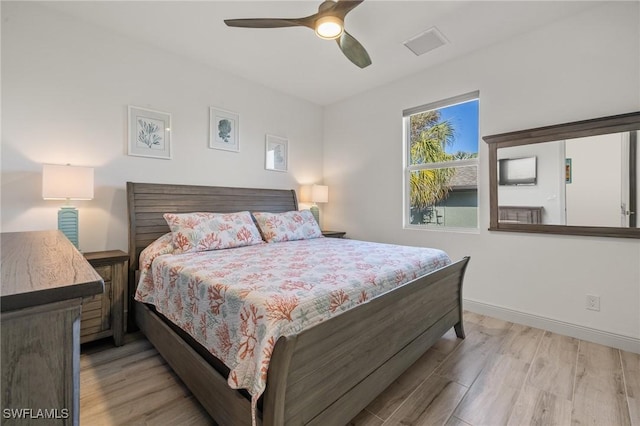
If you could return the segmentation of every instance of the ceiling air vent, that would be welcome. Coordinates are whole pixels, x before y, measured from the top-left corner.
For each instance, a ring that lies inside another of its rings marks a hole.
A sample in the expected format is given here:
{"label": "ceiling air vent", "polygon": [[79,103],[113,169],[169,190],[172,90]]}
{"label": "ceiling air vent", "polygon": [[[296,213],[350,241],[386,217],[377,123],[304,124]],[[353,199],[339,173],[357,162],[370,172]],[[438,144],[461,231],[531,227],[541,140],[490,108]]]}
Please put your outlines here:
{"label": "ceiling air vent", "polygon": [[417,56],[424,54],[441,46],[448,42],[442,34],[437,28],[434,27],[423,32],[404,42],[403,44]]}

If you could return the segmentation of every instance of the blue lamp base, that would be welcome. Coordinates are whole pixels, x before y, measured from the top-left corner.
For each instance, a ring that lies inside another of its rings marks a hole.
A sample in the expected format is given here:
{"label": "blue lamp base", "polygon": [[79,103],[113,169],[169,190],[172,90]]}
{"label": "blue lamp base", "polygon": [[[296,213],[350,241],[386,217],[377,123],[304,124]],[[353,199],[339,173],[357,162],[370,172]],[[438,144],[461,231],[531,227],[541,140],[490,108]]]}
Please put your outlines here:
{"label": "blue lamp base", "polygon": [[75,207],[71,206],[63,206],[58,212],[58,229],[73,243],[76,248],[78,248],[78,211]]}
{"label": "blue lamp base", "polygon": [[311,212],[314,218],[318,224],[318,226],[320,226],[319,211],[319,209],[317,205],[313,205],[310,209]]}

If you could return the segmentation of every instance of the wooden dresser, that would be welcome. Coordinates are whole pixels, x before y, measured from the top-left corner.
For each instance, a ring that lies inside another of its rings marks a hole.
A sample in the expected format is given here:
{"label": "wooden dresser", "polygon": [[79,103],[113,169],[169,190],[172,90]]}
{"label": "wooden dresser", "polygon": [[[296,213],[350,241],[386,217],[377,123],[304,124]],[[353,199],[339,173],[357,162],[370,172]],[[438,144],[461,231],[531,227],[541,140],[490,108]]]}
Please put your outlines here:
{"label": "wooden dresser", "polygon": [[542,224],[542,219],[543,207],[539,206],[498,206],[499,214],[499,221],[502,222],[516,223],[531,224]]}
{"label": "wooden dresser", "polygon": [[51,425],[79,425],[79,384],[80,318],[82,298],[103,292],[104,284],[102,279],[82,255],[60,231],[35,231],[37,232],[1,233],[1,255],[0,264],[2,276],[0,301],[1,345],[2,425],[46,424]]}

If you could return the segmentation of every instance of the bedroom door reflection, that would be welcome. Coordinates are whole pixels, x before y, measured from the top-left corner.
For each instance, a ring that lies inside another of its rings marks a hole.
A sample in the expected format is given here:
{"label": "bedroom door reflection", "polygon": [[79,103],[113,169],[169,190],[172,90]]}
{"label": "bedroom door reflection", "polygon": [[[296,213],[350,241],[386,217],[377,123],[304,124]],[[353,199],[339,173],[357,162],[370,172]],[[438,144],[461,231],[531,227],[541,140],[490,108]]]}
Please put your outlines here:
{"label": "bedroom door reflection", "polygon": [[565,145],[566,159],[571,163],[571,177],[566,177],[566,221],[567,225],[625,227],[637,227],[638,173],[637,131],[599,135],[583,138],[567,140]]}

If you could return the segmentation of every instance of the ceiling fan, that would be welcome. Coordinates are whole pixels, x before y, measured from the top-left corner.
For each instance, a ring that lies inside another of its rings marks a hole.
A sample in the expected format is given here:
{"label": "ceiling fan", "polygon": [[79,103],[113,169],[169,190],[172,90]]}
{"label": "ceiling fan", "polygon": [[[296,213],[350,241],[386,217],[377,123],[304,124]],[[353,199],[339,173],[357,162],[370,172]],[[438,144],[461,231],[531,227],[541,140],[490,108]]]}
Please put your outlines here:
{"label": "ceiling fan", "polygon": [[313,29],[318,37],[328,40],[335,39],[345,56],[353,63],[361,68],[365,68],[372,63],[367,51],[359,42],[344,29],[344,20],[346,15],[364,0],[355,1],[341,0],[336,1],[330,0],[325,0],[320,5],[316,14],[300,18],[264,18],[230,19],[223,20],[229,27],[264,28],[275,28],[303,26]]}

